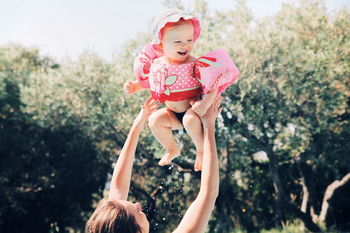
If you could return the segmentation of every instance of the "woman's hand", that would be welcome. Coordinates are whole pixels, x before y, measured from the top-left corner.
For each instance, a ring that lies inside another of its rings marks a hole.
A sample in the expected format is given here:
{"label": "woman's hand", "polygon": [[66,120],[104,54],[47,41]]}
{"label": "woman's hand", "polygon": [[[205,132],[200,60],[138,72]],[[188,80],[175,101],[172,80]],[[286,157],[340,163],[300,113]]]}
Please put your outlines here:
{"label": "woman's hand", "polygon": [[200,116],[200,117],[202,121],[203,125],[214,125],[215,123],[216,118],[219,116],[222,110],[222,108],[219,108],[219,107],[222,102],[223,98],[222,96],[217,96],[212,104],[208,109],[204,115]]}
{"label": "woman's hand", "polygon": [[215,98],[205,114],[201,118],[203,125],[204,132],[203,149],[203,161],[201,177],[201,183],[200,190],[196,198],[187,211],[174,233],[201,233],[206,232],[207,226],[212,212],[214,208],[217,197],[219,193],[219,186],[220,182],[219,167],[215,137],[215,121],[222,109],[219,107],[223,98],[220,96]]}
{"label": "woman's hand", "polygon": [[158,101],[156,101],[151,97],[147,99],[138,115],[134,121],[127,138],[125,143],[122,149],[115,167],[112,178],[111,182],[111,186],[109,196],[109,200],[127,200],[130,184],[133,164],[135,156],[135,153],[140,134],[149,116],[156,110],[159,105]]}
{"label": "woman's hand", "polygon": [[156,111],[160,104],[159,102],[155,100],[151,97],[149,97],[141,108],[141,110],[138,115],[134,121],[133,125],[136,126],[141,126],[141,129],[143,129],[143,127],[146,122],[151,114]]}
{"label": "woman's hand", "polygon": [[156,111],[160,104],[159,101],[154,100],[152,97],[149,97],[141,108],[142,108],[141,112],[143,113],[141,114],[148,118],[152,113]]}

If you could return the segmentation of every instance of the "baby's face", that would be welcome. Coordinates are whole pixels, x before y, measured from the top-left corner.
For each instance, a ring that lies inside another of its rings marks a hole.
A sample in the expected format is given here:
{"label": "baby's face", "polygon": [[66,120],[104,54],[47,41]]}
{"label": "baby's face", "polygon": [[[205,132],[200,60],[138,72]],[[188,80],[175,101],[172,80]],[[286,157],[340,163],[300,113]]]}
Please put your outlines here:
{"label": "baby's face", "polygon": [[185,23],[168,28],[164,31],[162,40],[160,45],[163,47],[164,55],[168,62],[172,64],[177,64],[186,63],[186,62],[190,55],[190,53],[193,47],[193,33],[194,31],[192,23]]}

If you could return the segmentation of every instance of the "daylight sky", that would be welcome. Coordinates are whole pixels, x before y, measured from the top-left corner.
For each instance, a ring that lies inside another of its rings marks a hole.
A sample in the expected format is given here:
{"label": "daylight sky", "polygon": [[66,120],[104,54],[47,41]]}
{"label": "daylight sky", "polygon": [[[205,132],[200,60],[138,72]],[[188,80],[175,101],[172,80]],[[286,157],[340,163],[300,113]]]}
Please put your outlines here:
{"label": "daylight sky", "polygon": [[[162,4],[163,0],[0,0],[0,46],[10,42],[20,43],[22,45],[39,47],[43,54],[52,56],[57,59],[60,59],[67,55],[75,59],[86,49],[92,50],[105,59],[110,60],[114,52],[122,47],[125,42],[130,39],[135,37],[138,32],[149,31],[152,20],[165,6]],[[293,2],[293,0],[247,0],[248,5],[256,17],[262,17],[272,15],[280,9],[283,2]],[[219,10],[231,8],[235,5],[234,0],[208,0],[209,8]],[[325,0],[328,9],[339,9],[343,7],[350,8],[350,0]],[[193,3],[193,0],[181,0],[187,8]]]}

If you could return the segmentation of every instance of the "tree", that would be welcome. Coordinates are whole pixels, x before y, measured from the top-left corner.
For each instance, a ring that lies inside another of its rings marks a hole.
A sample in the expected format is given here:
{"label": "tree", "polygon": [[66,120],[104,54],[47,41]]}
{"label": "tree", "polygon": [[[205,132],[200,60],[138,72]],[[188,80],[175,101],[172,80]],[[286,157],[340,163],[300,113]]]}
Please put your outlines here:
{"label": "tree", "polygon": [[[253,24],[243,18],[237,21],[244,25],[243,29],[235,22],[236,28],[225,33],[221,33],[222,37],[227,38],[227,50],[233,50],[232,54],[242,71],[242,78],[228,95],[223,117],[225,127],[221,134],[229,133],[228,138],[235,142],[227,147],[229,152],[234,146],[239,154],[250,156],[263,152],[268,158],[270,175],[274,188],[276,223],[295,217],[301,218],[307,227],[313,231],[319,231],[312,219],[310,210],[306,213],[298,210],[303,194],[298,185],[298,180],[309,179],[308,188],[314,193],[312,201],[305,201],[310,206],[317,206],[324,194],[318,190],[326,190],[326,184],[342,178],[349,172],[346,151],[349,143],[344,141],[340,135],[348,130],[348,121],[340,116],[347,115],[349,94],[348,67],[346,63],[348,55],[346,48],[349,42],[348,32],[342,29],[349,24],[349,12],[337,12],[333,17],[329,16],[322,2],[305,1],[296,6],[286,4],[280,13],[272,18],[266,18]],[[226,20],[231,21],[230,15],[237,15],[235,10],[226,14]],[[335,159],[340,163],[330,165],[329,161]],[[256,166],[254,155],[249,164]],[[218,22],[212,23],[217,27]]]}
{"label": "tree", "polygon": [[40,58],[37,50],[28,50],[19,46],[9,45],[11,46],[0,48],[1,85],[0,106],[0,158],[1,162],[0,181],[1,188],[0,195],[1,210],[0,211],[0,232],[47,232],[51,229],[62,231],[69,227],[81,229],[84,224],[84,217],[91,208],[93,196],[106,182],[106,173],[110,168],[110,161],[101,160],[103,153],[97,151],[91,139],[76,125],[70,124],[53,128],[41,124],[35,120],[35,115],[23,112],[27,106],[22,101],[22,90],[30,87],[31,80],[28,80],[35,71],[43,70],[46,72],[56,66],[49,65],[48,60]]}
{"label": "tree", "polygon": [[[251,232],[276,227],[299,218],[311,232],[334,225],[336,229],[349,230],[348,221],[341,216],[346,216],[349,188],[349,102],[349,32],[350,16],[349,11],[328,12],[321,1],[302,1],[295,5],[285,4],[279,13],[272,17],[255,20],[244,1],[233,2],[231,9],[213,12],[209,10],[206,1],[195,1],[190,10],[200,18],[203,30],[194,50],[195,57],[220,47],[227,50],[241,71],[241,79],[224,93],[223,112],[218,124],[217,138],[221,167],[221,185],[215,211],[209,225],[209,232],[231,232],[237,227]],[[0,225],[4,228],[27,219],[28,227],[32,226],[29,221],[34,204],[46,205],[35,213],[43,224],[38,226],[37,231],[44,229],[72,230],[79,231],[92,210],[92,205],[102,197],[106,179],[123,144],[133,119],[139,108],[149,94],[145,91],[129,97],[122,92],[123,81],[133,79],[132,68],[133,58],[150,39],[149,35],[141,32],[135,40],[129,41],[110,64],[89,51],[82,54],[79,60],[74,62],[69,60],[57,64],[49,58],[40,57],[37,50],[15,46],[6,46],[0,48],[0,118],[1,146],[1,153],[12,156],[2,156],[0,178],[1,185],[0,200],[4,207],[0,212]],[[170,167],[158,167],[157,161],[164,151],[147,129],[142,134],[137,153],[131,187],[131,200],[143,200],[154,232],[167,232],[174,229],[198,191],[200,174],[192,171],[195,154],[194,148],[188,135],[177,135],[183,145],[183,153]],[[61,214],[69,208],[75,214],[68,219]],[[180,1],[167,1],[169,8],[172,4],[182,7]],[[65,185],[69,181],[74,181],[74,191]],[[24,170],[22,176],[18,176],[18,170]],[[53,205],[56,199],[61,201],[59,205]],[[9,209],[14,202],[16,209]],[[82,197],[79,190],[85,190]]]}

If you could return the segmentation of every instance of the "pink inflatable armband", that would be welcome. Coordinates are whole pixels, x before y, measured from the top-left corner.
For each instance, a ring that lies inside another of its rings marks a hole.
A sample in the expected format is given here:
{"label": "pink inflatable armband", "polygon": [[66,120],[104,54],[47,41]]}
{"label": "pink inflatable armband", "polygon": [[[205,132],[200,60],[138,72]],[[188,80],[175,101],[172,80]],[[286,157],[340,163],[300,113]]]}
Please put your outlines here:
{"label": "pink inflatable armband", "polygon": [[150,87],[148,77],[149,79],[149,76],[151,65],[154,59],[158,58],[158,57],[162,56],[161,52],[156,49],[150,42],[149,44],[148,44],[144,47],[142,51],[136,58],[133,65],[134,72],[138,81],[144,88],[148,88]]}
{"label": "pink inflatable armband", "polygon": [[226,88],[236,82],[239,76],[239,71],[235,64],[225,50],[221,49],[217,49],[204,55],[197,59],[196,63],[194,67],[194,74],[195,76],[203,86],[203,93],[205,94],[209,92],[218,87],[218,95],[222,93]]}

